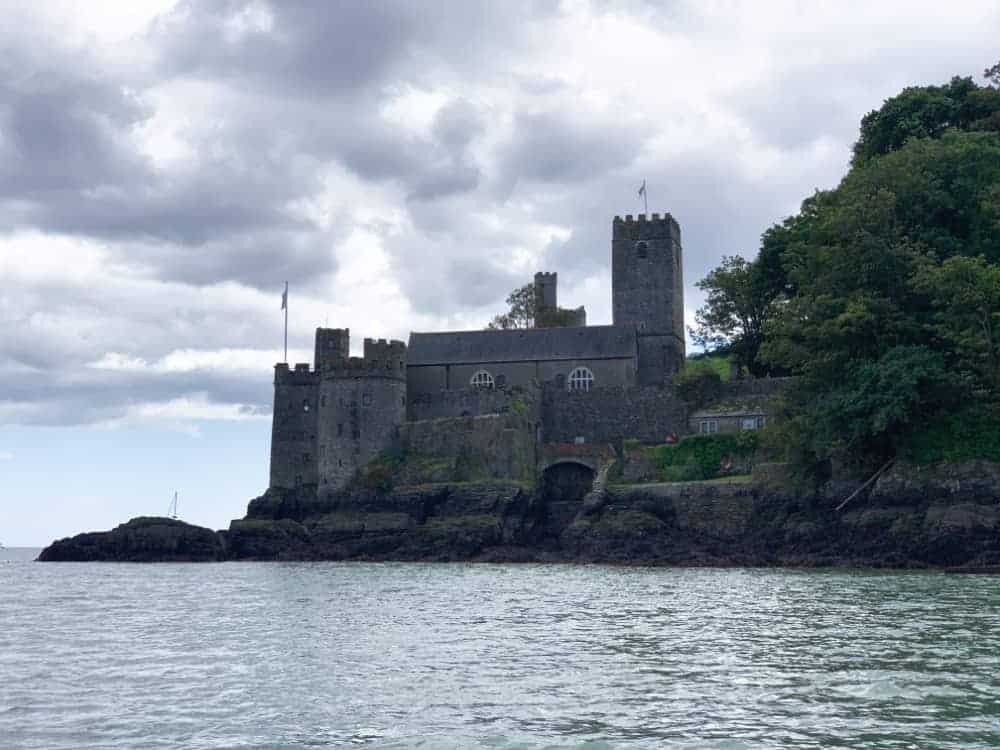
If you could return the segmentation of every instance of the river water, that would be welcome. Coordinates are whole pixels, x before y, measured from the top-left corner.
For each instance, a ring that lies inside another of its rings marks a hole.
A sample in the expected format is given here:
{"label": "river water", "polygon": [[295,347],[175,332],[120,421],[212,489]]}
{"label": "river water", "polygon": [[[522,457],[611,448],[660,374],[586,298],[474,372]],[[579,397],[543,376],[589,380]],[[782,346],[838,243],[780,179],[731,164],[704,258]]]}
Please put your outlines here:
{"label": "river water", "polygon": [[965,748],[1000,747],[1000,579],[986,576],[838,571],[614,568],[594,566],[423,564],[37,564],[23,556],[0,564],[0,748],[493,748]]}

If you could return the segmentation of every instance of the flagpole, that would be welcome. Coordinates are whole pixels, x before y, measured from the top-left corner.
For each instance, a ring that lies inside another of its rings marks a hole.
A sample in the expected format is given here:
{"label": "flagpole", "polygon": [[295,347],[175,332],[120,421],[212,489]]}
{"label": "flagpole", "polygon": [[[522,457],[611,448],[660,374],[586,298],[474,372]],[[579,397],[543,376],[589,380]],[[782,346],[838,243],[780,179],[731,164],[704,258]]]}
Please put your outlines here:
{"label": "flagpole", "polygon": [[644,213],[648,215],[648,201],[646,185],[646,181],[644,179],[643,186],[644,209]]}
{"label": "flagpole", "polygon": [[287,301],[288,287],[288,283],[286,280],[285,285],[285,290],[283,299],[284,305],[283,304],[284,312],[284,360],[286,364],[288,362],[287,351],[288,323],[288,305]]}

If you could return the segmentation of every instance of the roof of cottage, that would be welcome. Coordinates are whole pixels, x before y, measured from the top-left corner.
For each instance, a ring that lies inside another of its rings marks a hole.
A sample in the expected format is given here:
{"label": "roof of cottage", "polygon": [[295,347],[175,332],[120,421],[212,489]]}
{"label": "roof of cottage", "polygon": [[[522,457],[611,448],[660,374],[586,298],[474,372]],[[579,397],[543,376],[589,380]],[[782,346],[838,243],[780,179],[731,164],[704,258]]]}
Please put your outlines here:
{"label": "roof of cottage", "polygon": [[484,330],[434,333],[411,333],[407,350],[407,364],[411,366],[449,364],[469,364],[507,362],[634,358],[637,354],[636,332],[634,326],[622,325],[501,330]]}

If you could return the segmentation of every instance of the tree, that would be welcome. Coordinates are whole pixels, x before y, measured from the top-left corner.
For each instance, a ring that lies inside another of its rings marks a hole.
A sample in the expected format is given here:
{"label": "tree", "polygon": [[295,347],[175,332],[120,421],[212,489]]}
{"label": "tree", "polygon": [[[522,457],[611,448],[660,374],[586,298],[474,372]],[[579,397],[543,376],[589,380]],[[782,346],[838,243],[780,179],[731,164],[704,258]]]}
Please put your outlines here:
{"label": "tree", "polygon": [[527,284],[512,291],[506,299],[508,312],[496,315],[486,328],[506,330],[539,327],[551,328],[572,326],[576,323],[578,312],[562,308],[547,308],[541,304],[535,284]]}
{"label": "tree", "polygon": [[767,369],[758,359],[758,353],[763,337],[763,330],[772,312],[775,295],[772,282],[761,273],[761,267],[737,255],[724,257],[722,263],[696,285],[707,293],[706,304],[696,312],[697,328],[692,330],[692,337],[696,343],[708,349],[725,349],[736,355],[739,363],[755,375],[765,374]]}
{"label": "tree", "polygon": [[512,291],[506,298],[508,312],[496,315],[488,325],[488,329],[500,329],[504,330],[530,328],[534,326],[537,307],[536,291],[534,284],[529,283]]}
{"label": "tree", "polygon": [[926,294],[935,310],[935,331],[955,349],[957,368],[971,372],[987,387],[1000,387],[1000,265],[987,263],[983,258],[954,256],[939,264],[930,261],[915,274],[913,281],[914,288]]}
{"label": "tree", "polygon": [[986,69],[983,74],[986,79],[995,87],[1000,87],[1000,62],[998,62],[994,65]]}
{"label": "tree", "polygon": [[[886,100],[881,108],[865,115],[861,123],[860,136],[853,149],[852,166],[860,166],[876,157],[898,150],[911,138],[939,138],[950,128],[969,131],[998,129],[997,124],[1000,119],[1000,90],[992,87],[980,87],[969,77],[955,77],[947,84],[939,86],[908,87],[896,96]],[[990,75],[995,68],[986,70],[987,77],[993,80]]]}
{"label": "tree", "polygon": [[836,384],[809,396],[810,400],[800,411],[806,424],[803,436],[809,442],[813,454],[822,458],[845,454],[853,459],[872,464],[879,464],[894,456],[910,435],[924,427],[944,410],[957,407],[961,402],[964,391],[962,380],[950,371],[942,355],[921,346],[892,347],[876,360],[855,360],[839,373]]}

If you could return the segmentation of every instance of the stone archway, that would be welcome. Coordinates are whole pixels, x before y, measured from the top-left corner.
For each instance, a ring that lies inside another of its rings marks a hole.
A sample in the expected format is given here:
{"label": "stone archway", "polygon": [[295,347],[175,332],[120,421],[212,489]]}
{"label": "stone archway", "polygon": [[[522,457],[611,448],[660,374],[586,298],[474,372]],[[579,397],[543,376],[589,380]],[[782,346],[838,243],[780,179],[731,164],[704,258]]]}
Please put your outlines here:
{"label": "stone archway", "polygon": [[556,535],[569,524],[582,508],[583,499],[592,488],[596,474],[593,468],[583,462],[568,460],[551,463],[542,473],[541,495],[544,505],[544,527],[547,533]]}

